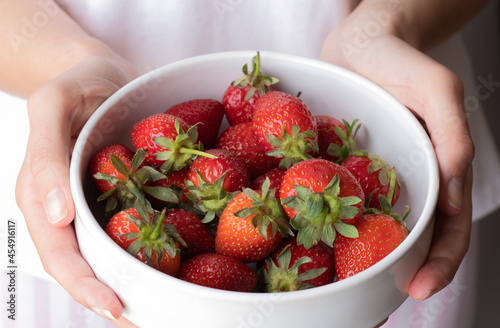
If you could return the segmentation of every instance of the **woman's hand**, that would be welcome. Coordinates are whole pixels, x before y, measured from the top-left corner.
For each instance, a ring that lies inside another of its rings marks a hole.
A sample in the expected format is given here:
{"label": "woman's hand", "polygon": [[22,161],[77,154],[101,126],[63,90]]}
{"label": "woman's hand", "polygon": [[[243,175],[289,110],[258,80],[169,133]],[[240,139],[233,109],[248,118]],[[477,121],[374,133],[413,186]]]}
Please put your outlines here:
{"label": "woman's hand", "polygon": [[[471,225],[471,163],[474,156],[474,147],[469,131],[464,105],[463,87],[459,78],[445,67],[430,58],[402,39],[401,35],[407,35],[398,28],[402,14],[382,6],[388,1],[369,1],[361,4],[341,26],[330,34],[325,41],[320,58],[345,67],[366,77],[387,90],[412,111],[428,132],[438,160],[440,173],[440,191],[432,246],[426,262],[419,270],[409,287],[409,295],[416,300],[424,300],[436,293],[451,282],[468,248]],[[412,43],[420,44],[419,37],[413,35],[407,39]]]}
{"label": "woman's hand", "polygon": [[92,270],[80,254],[73,226],[70,224],[76,214],[70,190],[69,175],[71,151],[78,134],[89,117],[104,100],[136,76],[134,69],[126,62],[117,58],[89,57],[59,76],[41,85],[28,99],[28,111],[30,122],[30,133],[25,160],[20,171],[16,188],[16,197],[18,205],[24,215],[29,231],[46,271],[52,276],[80,303],[104,317],[112,320],[120,318],[122,311],[122,303],[111,289],[96,279]]}

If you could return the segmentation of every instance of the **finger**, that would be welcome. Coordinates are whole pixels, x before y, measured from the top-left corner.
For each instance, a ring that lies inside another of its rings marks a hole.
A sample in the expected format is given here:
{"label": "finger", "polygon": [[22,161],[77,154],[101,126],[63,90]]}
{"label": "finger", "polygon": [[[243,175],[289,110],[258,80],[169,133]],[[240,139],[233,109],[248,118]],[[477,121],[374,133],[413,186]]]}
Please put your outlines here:
{"label": "finger", "polygon": [[134,324],[130,321],[124,317],[123,316],[118,319],[119,320],[113,321],[113,323],[114,325],[119,328],[140,328]]}
{"label": "finger", "polygon": [[[445,67],[424,54],[416,50],[398,38],[388,36],[381,38],[373,38],[363,49],[348,56],[347,61],[349,68],[377,83],[383,87],[414,112],[419,119],[423,120],[431,138],[439,164],[440,174],[440,185],[439,206],[440,210],[449,215],[456,215],[461,211],[465,176],[474,156],[474,147],[470,134],[463,102],[464,101],[463,86],[459,78]],[[335,60],[344,55],[325,47],[321,56]]]}
{"label": "finger", "polygon": [[428,298],[443,288],[451,282],[460,265],[468,249],[470,238],[472,207],[471,197],[472,181],[472,170],[469,169],[465,181],[465,191],[462,202],[463,204],[463,209],[459,214],[452,216],[441,213],[436,213],[436,221],[434,229],[433,240],[429,254],[425,264],[417,273],[410,284],[409,291],[409,295],[416,300],[423,300]]}
{"label": "finger", "polygon": [[[462,204],[465,180],[474,156],[474,146],[471,138],[466,114],[463,103],[463,86],[458,77],[445,68],[434,65],[426,74],[433,77],[433,82],[424,87],[421,91],[421,95],[427,94],[421,112],[425,122],[438,160],[440,172],[440,182],[439,209],[447,215],[457,215],[463,208]],[[438,94],[434,90],[439,90]]]}
{"label": "finger", "polygon": [[383,326],[388,320],[388,318],[385,319],[385,320],[380,323],[376,326],[373,328],[379,328]]}
{"label": "finger", "polygon": [[107,319],[119,318],[122,313],[122,304],[116,295],[109,287],[98,281],[90,267],[82,257],[79,251],[74,229],[72,225],[59,228],[51,225],[45,217],[39,192],[26,160],[21,169],[16,187],[16,196],[17,202],[25,218],[30,235],[36,247],[45,270],[59,282],[76,301]]}
{"label": "finger", "polygon": [[75,214],[69,183],[69,173],[71,129],[70,119],[67,108],[72,108],[73,104],[63,102],[68,98],[63,89],[59,89],[55,83],[49,83],[34,93],[28,100],[28,111],[30,119],[30,134],[27,148],[30,168],[39,190],[44,211],[50,223],[59,226],[64,226],[71,222]]}

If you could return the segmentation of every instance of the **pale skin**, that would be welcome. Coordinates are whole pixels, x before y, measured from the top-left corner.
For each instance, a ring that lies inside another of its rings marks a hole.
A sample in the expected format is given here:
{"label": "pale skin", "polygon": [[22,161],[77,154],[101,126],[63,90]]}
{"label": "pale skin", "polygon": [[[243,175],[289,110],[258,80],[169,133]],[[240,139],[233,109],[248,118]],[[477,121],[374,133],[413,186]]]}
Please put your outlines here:
{"label": "pale skin", "polygon": [[[122,314],[122,304],[113,291],[97,280],[91,269],[81,256],[71,222],[76,214],[69,186],[69,162],[72,146],[86,120],[104,99],[138,75],[131,65],[103,43],[88,35],[62,10],[58,10],[45,26],[37,31],[36,35],[15,47],[8,38],[0,38],[0,45],[5,51],[0,52],[0,87],[9,92],[28,98],[28,112],[30,120],[30,135],[25,159],[18,178],[16,198],[45,269],[80,303],[107,318],[118,318],[112,322],[119,327],[134,327]],[[416,300],[426,299],[445,287],[453,278],[468,248],[471,224],[471,166],[474,150],[465,115],[461,82],[454,74],[422,53],[448,37],[485,5],[487,1],[444,0],[440,1],[428,0],[365,0],[325,40],[320,59],[343,66],[365,76],[386,89],[402,102],[422,121],[432,140],[440,166],[441,187],[433,243],[427,261],[420,269],[409,287],[409,295]],[[32,17],[40,8],[38,2],[33,0],[4,1],[0,5],[0,34],[5,35],[20,28],[22,17]],[[372,14],[389,11],[387,20],[379,21],[379,31],[361,42],[356,32],[377,21]],[[58,5],[47,1],[52,6]]]}

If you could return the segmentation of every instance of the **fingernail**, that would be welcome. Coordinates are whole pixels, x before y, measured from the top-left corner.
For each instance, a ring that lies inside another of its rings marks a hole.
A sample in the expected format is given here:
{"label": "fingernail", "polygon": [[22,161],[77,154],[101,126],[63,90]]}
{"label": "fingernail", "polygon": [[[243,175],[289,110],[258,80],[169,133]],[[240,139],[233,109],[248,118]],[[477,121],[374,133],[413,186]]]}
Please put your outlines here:
{"label": "fingernail", "polygon": [[66,217],[67,213],[66,199],[63,190],[58,188],[51,191],[46,197],[46,204],[48,219],[50,223],[54,224],[60,221]]}
{"label": "fingernail", "polygon": [[462,207],[462,199],[463,187],[463,183],[460,179],[456,178],[452,178],[448,186],[448,202],[450,206],[460,211]]}
{"label": "fingernail", "polygon": [[107,319],[110,320],[116,320],[118,319],[114,317],[109,310],[107,310],[97,307],[91,307],[91,310],[102,317]]}
{"label": "fingernail", "polygon": [[415,300],[420,301],[426,300],[427,299],[433,295],[436,291],[437,290],[431,290],[427,291],[427,293],[423,294],[421,296],[417,296],[416,295]]}

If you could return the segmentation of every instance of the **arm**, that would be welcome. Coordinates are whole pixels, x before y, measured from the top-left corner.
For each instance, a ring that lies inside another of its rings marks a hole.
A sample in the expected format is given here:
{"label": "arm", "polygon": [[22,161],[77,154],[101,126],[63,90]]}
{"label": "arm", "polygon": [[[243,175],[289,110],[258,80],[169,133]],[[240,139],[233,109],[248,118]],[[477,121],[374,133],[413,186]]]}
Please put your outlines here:
{"label": "arm", "polygon": [[[5,50],[0,53],[0,87],[9,92],[22,96],[29,96],[27,107],[30,121],[30,132],[25,159],[19,174],[16,187],[16,200],[25,218],[29,231],[46,271],[56,279],[78,302],[107,318],[120,318],[122,311],[122,303],[111,289],[97,280],[92,270],[80,254],[73,226],[69,224],[75,216],[75,211],[69,185],[69,164],[71,148],[82,126],[100,103],[135,76],[133,68],[110,48],[87,34],[51,0],[36,1],[32,0],[3,1],[0,5],[0,34],[7,36],[0,39],[0,46]],[[118,324],[124,322],[122,318],[114,322]]]}
{"label": "arm", "polygon": [[367,0],[362,2],[342,24],[328,36],[324,43],[321,58],[348,68],[370,79],[384,88],[396,97],[420,119],[430,135],[440,166],[440,191],[433,242],[426,262],[416,275],[409,287],[409,295],[418,300],[428,298],[451,282],[468,248],[471,225],[471,165],[474,154],[474,147],[470,135],[464,105],[463,87],[459,77],[423,53],[444,40],[455,32],[481,9],[488,1],[446,0],[442,1],[424,0]]}
{"label": "arm", "polygon": [[42,84],[60,75],[86,58],[93,56],[99,56],[116,60],[123,60],[107,46],[98,40],[90,36],[77,24],[52,0],[35,1],[31,0],[22,0],[18,1],[1,1],[0,6],[0,35],[5,36],[0,39],[0,46],[3,50],[0,54],[0,88],[14,94],[26,97]]}

